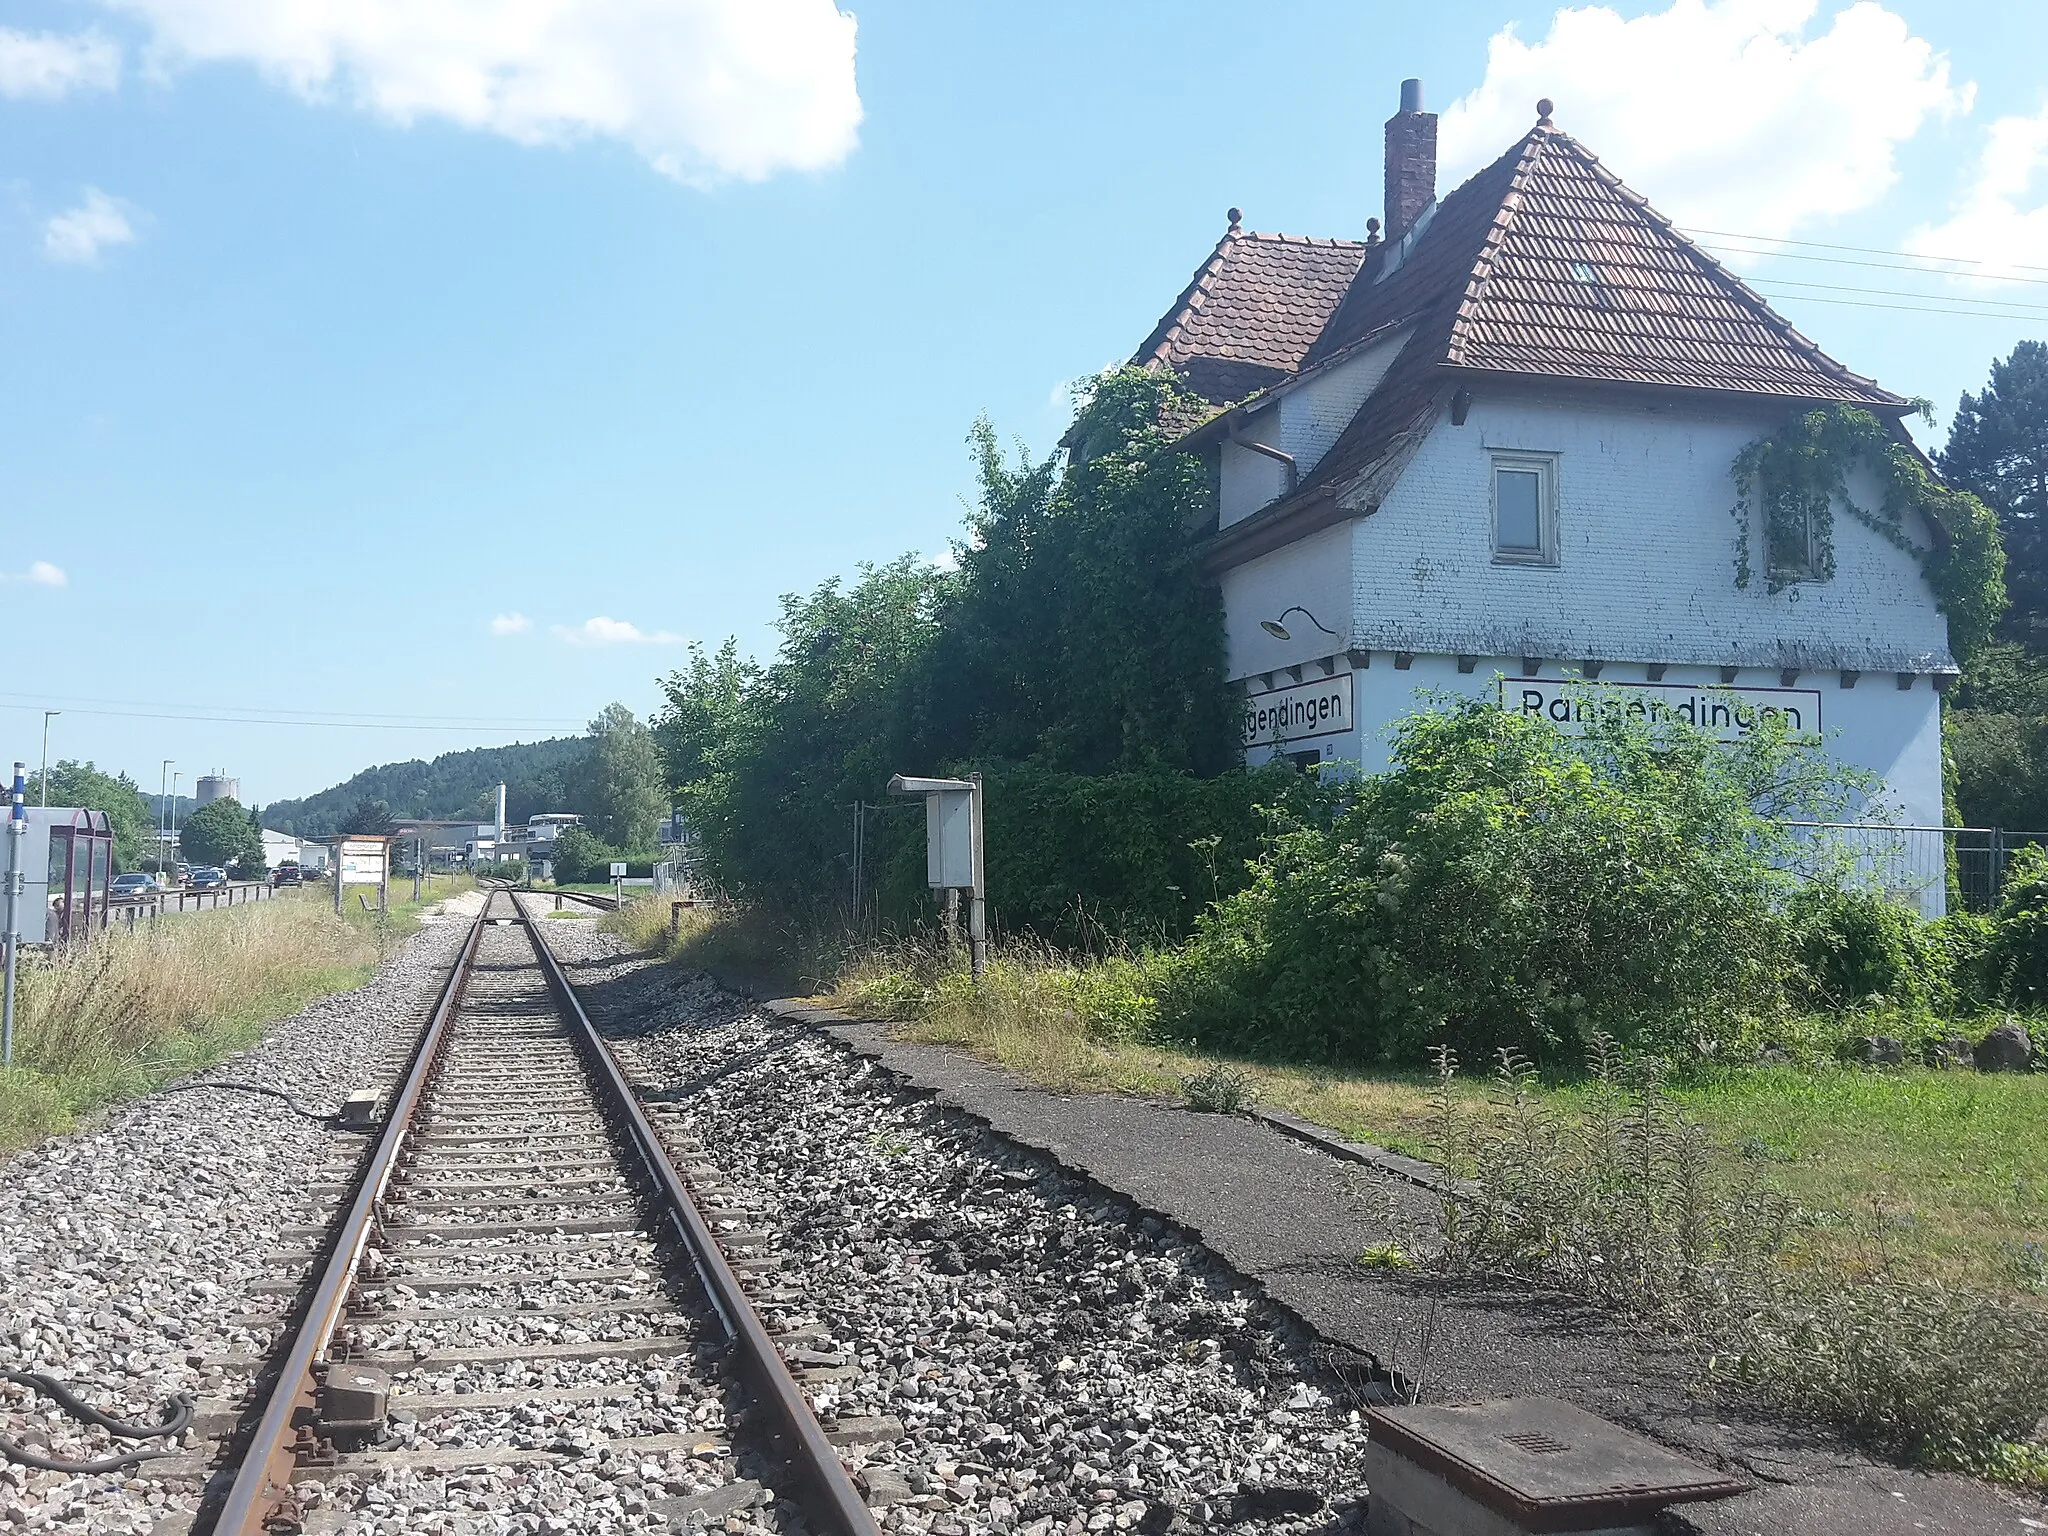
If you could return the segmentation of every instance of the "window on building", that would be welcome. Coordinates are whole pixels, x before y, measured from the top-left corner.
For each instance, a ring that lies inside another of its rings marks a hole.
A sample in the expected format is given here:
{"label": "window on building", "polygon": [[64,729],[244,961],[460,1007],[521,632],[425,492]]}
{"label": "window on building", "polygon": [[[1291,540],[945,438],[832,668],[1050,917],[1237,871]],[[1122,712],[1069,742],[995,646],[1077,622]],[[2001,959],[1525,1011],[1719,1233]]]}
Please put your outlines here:
{"label": "window on building", "polygon": [[1810,511],[1800,510],[1781,522],[1778,518],[1767,518],[1766,538],[1771,574],[1780,581],[1814,581],[1827,579],[1828,560],[1821,533]]}
{"label": "window on building", "polygon": [[1554,458],[1546,455],[1496,454],[1493,461],[1493,531],[1495,560],[1503,563],[1554,564],[1557,558],[1556,521],[1556,467]]}

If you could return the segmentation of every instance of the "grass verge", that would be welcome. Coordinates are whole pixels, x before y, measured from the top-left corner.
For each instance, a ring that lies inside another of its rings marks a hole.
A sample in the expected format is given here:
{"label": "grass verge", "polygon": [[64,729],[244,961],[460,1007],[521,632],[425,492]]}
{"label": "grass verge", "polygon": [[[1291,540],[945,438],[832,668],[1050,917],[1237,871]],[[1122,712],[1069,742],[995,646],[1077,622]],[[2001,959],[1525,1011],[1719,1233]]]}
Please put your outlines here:
{"label": "grass verge", "polygon": [[452,893],[445,885],[420,903],[397,902],[383,915],[352,910],[337,919],[326,891],[288,892],[274,900],[191,914],[131,930],[111,929],[83,951],[24,954],[19,972],[14,1070],[0,1074],[0,1154],[70,1128],[81,1115],[210,1064],[258,1039],[265,1024],[300,1009],[315,998],[362,985],[382,956],[417,927],[418,913]]}

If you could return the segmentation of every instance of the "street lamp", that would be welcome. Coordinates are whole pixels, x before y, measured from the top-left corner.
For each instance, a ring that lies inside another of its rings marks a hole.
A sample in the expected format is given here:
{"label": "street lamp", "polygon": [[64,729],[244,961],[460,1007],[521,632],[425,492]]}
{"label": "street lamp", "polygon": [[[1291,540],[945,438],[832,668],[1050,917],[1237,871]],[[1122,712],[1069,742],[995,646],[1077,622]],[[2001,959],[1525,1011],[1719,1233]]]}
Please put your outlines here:
{"label": "street lamp", "polygon": [[1258,626],[1273,638],[1283,641],[1290,641],[1292,636],[1284,621],[1289,614],[1301,613],[1318,629],[1334,638],[1338,633],[1325,625],[1303,606],[1295,605],[1285,609],[1277,618],[1260,620]]}
{"label": "street lamp", "polygon": [[40,807],[47,808],[48,801],[48,787],[47,783],[48,767],[49,725],[51,719],[61,714],[60,710],[44,710],[43,718],[42,765],[40,775]]}
{"label": "street lamp", "polygon": [[160,781],[160,804],[158,838],[159,852],[159,874],[163,873],[168,860],[168,818],[169,798],[168,794],[169,776],[174,760],[167,759],[162,762]]}
{"label": "street lamp", "polygon": [[[182,776],[181,771],[173,771],[171,778],[172,789],[169,811],[170,811],[169,844],[175,846],[177,833],[176,813],[179,781]],[[169,857],[169,846],[165,856]]]}

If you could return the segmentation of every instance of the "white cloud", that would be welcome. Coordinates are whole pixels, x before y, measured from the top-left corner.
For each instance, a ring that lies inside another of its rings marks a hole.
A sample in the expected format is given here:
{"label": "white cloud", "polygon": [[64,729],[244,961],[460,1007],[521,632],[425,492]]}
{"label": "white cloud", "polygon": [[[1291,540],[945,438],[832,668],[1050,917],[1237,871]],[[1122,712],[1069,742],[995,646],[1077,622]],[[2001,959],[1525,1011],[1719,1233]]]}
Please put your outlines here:
{"label": "white cloud", "polygon": [[95,32],[72,35],[27,32],[0,26],[0,98],[58,100],[75,91],[115,89],[119,81],[122,58],[117,43]]}
{"label": "white cloud", "polygon": [[82,201],[77,207],[51,217],[45,224],[43,236],[44,254],[51,260],[64,263],[95,264],[104,248],[132,243],[136,237],[127,206],[96,187],[87,187]]}
{"label": "white cloud", "polygon": [[17,573],[0,571],[0,583],[22,583],[57,588],[68,587],[68,577],[61,568],[48,561],[37,560],[31,563],[25,571]]}
{"label": "white cloud", "polygon": [[1666,10],[1626,20],[1603,5],[1557,11],[1543,40],[1525,43],[1512,25],[1493,35],[1482,85],[1447,109],[1441,123],[1445,188],[1497,156],[1532,126],[1539,97],[1555,101],[1555,121],[1668,216],[1693,227],[1775,236],[1874,204],[1896,181],[1895,151],[1933,117],[1969,111],[1975,87],[1951,85],[1948,60],[1876,0],[1862,0],[1832,14],[1824,30],[1813,29],[1818,0],[1674,0]]}
{"label": "white cloud", "polygon": [[569,643],[583,645],[637,644],[672,645],[684,643],[684,637],[667,631],[645,632],[632,623],[596,615],[579,626],[556,625],[551,627],[556,637]]}
{"label": "white cloud", "polygon": [[1905,249],[1928,258],[1965,258],[1974,264],[1955,275],[1957,281],[1980,288],[1999,271],[2014,276],[2013,268],[2031,266],[2037,279],[2048,256],[2048,101],[2037,115],[1999,117],[1987,130],[1985,146],[1967,188],[1944,223],[1918,228],[1905,240]]}
{"label": "white cloud", "polygon": [[515,612],[498,614],[492,618],[489,624],[489,632],[495,636],[508,636],[528,632],[532,627],[532,621],[522,614]]}
{"label": "white cloud", "polygon": [[101,0],[151,24],[157,57],[168,62],[248,62],[308,100],[343,99],[402,125],[435,116],[532,146],[600,137],[624,141],[663,173],[693,183],[830,167],[851,153],[862,113],[854,75],[856,22],[828,0],[265,0]]}

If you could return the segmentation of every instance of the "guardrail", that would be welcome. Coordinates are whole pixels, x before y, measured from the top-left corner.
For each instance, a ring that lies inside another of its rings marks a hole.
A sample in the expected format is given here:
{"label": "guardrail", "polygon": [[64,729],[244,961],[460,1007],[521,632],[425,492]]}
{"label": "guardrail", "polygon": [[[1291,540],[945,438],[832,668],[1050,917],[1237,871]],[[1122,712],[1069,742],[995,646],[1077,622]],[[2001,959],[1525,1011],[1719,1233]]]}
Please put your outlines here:
{"label": "guardrail", "polygon": [[107,908],[109,925],[122,924],[133,928],[138,922],[151,922],[168,913],[203,910],[273,899],[278,890],[266,882],[238,881],[224,886],[203,889],[187,887],[133,897],[110,896]]}

